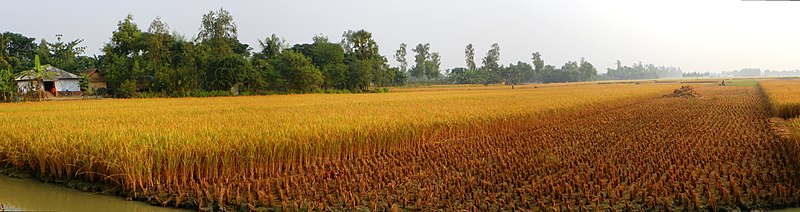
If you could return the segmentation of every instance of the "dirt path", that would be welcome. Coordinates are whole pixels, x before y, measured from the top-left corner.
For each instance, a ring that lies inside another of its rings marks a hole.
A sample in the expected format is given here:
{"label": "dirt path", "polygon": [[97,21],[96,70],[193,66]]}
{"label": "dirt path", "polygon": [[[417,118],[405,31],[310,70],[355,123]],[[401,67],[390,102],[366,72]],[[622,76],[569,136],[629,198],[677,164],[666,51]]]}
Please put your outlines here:
{"label": "dirt path", "polygon": [[310,167],[278,173],[274,177],[247,183],[270,187],[269,191],[254,192],[246,199],[252,205],[274,205],[279,207],[318,208],[406,209],[485,210],[513,209],[556,210],[598,209],[602,210],[717,209],[748,209],[796,206],[800,195],[796,145],[780,139],[770,130],[768,102],[755,87],[701,87],[697,91],[703,94],[703,98],[657,98],[601,109],[579,112],[561,117],[538,120],[513,126],[503,125],[497,132],[512,130],[517,133],[500,133],[416,147],[410,147],[349,161],[313,163]]}

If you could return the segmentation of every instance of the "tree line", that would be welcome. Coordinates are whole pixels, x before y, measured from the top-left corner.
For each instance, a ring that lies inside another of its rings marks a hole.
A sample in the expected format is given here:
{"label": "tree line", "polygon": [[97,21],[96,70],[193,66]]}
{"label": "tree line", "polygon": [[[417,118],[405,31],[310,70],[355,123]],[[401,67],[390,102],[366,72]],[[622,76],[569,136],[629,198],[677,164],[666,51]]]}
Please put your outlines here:
{"label": "tree line", "polygon": [[629,80],[648,79],[671,78],[679,78],[683,77],[683,72],[679,67],[665,66],[658,66],[651,64],[644,65],[640,62],[632,65],[633,66],[623,66],[621,62],[616,60],[616,69],[608,68],[606,73],[600,78],[604,80]]}
{"label": "tree line", "polygon": [[523,61],[519,61],[515,63],[511,63],[507,66],[499,64],[500,56],[500,46],[496,43],[491,45],[485,56],[481,60],[482,67],[476,67],[474,48],[472,44],[468,44],[465,48],[465,57],[466,67],[459,67],[451,69],[447,71],[448,80],[453,83],[460,84],[480,84],[505,83],[513,86],[522,83],[546,83],[587,81],[594,80],[598,77],[596,68],[589,62],[582,58],[578,61],[569,61],[559,68],[551,65],[545,65],[540,53],[536,52],[532,53],[531,62],[530,64]]}
{"label": "tree line", "polygon": [[399,65],[395,67],[390,66],[386,57],[379,53],[379,48],[369,31],[361,30],[349,30],[344,32],[340,41],[336,42],[323,35],[314,35],[313,42],[291,45],[274,33],[258,41],[258,51],[238,39],[238,30],[231,14],[223,8],[203,15],[199,32],[193,40],[169,29],[169,25],[157,17],[145,30],[134,23],[134,17],[129,15],[118,23],[109,41],[103,46],[101,55],[90,57],[81,55],[85,52],[81,39],[66,41],[58,34],[54,43],[43,39],[37,44],[36,39],[8,31],[0,35],[0,92],[4,101],[15,94],[13,77],[26,70],[35,69],[33,58],[38,55],[42,64],[48,64],[76,74],[90,68],[99,68],[107,81],[108,93],[116,97],[157,96],[205,96],[274,93],[345,92],[362,92],[385,91],[381,87],[400,86],[410,83],[482,84],[505,83],[511,85],[526,83],[574,82],[604,79],[635,79],[664,77],[676,73],[680,76],[680,69],[639,64],[632,67],[620,66],[598,75],[596,68],[587,60],[570,61],[559,67],[545,64],[540,53],[532,53],[530,63],[520,61],[506,65],[500,65],[500,46],[493,43],[479,64],[475,61],[475,51],[471,43],[465,47],[465,67],[458,67],[441,71],[441,55],[432,50],[430,43],[418,44],[412,49],[413,61],[407,61],[409,46],[403,42],[392,57]]}

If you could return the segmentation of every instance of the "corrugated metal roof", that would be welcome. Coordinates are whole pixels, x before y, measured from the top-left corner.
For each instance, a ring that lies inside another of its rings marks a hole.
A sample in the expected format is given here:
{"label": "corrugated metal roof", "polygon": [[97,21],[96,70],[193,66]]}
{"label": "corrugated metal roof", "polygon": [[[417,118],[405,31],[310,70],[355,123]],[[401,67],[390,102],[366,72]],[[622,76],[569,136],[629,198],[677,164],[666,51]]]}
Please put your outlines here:
{"label": "corrugated metal roof", "polygon": [[[51,78],[49,79],[44,79],[44,81],[50,81],[58,79],[80,79],[81,77],[77,75],[70,73],[60,69],[53,66],[47,65],[45,68],[45,72],[49,72],[54,74],[50,74]],[[24,73],[20,76],[16,78],[16,81],[29,81],[34,80],[34,72],[33,70],[29,70],[24,72],[22,72]]]}

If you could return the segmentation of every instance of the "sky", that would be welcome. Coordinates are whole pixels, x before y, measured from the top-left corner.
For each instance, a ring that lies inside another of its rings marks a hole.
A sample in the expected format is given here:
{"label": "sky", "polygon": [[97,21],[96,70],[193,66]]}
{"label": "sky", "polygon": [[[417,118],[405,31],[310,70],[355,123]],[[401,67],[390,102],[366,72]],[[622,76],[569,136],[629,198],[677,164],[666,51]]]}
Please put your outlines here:
{"label": "sky", "polygon": [[569,61],[576,61],[583,57],[603,72],[618,60],[627,65],[639,63],[681,67],[684,72],[716,72],[752,68],[779,70],[800,69],[800,27],[796,24],[800,17],[800,2],[778,1],[700,0],[602,0],[545,1],[541,0],[347,0],[233,1],[211,0],[39,0],[34,3],[24,0],[3,0],[0,4],[0,31],[12,31],[31,37],[55,40],[55,34],[62,34],[66,40],[84,39],[82,45],[87,47],[86,55],[101,54],[100,48],[108,42],[119,21],[131,13],[140,29],[145,30],[158,15],[169,25],[170,29],[191,38],[196,37],[203,14],[223,8],[232,14],[237,25],[239,40],[259,51],[258,41],[274,33],[293,44],[310,43],[314,35],[324,34],[334,41],[340,41],[343,31],[363,29],[373,33],[382,54],[395,66],[393,55],[401,43],[408,43],[408,62],[413,63],[413,47],[420,43],[430,43],[432,51],[441,53],[443,70],[465,66],[464,49],[468,43],[474,44],[477,64],[493,43],[499,43],[502,63],[530,62],[531,52],[540,52],[546,63],[558,67]]}

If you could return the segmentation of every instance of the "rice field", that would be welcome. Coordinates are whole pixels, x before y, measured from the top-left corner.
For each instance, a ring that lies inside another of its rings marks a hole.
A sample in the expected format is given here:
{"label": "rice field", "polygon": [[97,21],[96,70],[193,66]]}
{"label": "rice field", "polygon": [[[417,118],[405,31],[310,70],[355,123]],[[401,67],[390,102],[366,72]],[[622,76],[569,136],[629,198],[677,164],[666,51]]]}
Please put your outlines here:
{"label": "rice field", "polygon": [[790,80],[773,79],[769,80],[762,80],[758,82],[769,97],[775,115],[785,118],[792,118],[800,116],[800,80]]}
{"label": "rice field", "polygon": [[[366,160],[398,151],[406,151],[505,132],[512,133],[519,127],[589,108],[600,108],[645,98],[654,98],[676,87],[669,84],[613,85],[576,85],[531,87],[525,86],[512,90],[493,87],[462,89],[436,89],[414,92],[394,92],[386,94],[296,95],[273,96],[169,99],[144,99],[55,102],[35,102],[0,105],[0,161],[9,167],[31,170],[38,178],[76,179],[119,185],[122,195],[159,204],[195,208],[215,208],[237,206],[244,210],[262,207],[349,208],[367,207],[367,194],[357,196],[353,193],[367,188],[319,187],[308,191],[310,183],[326,181],[331,187],[344,182],[364,184],[347,164],[355,163],[368,164]],[[393,203],[379,208],[403,207],[414,208],[410,204]],[[360,174],[365,177],[379,176],[377,172]],[[410,178],[418,173],[407,173]]]}
{"label": "rice field", "polygon": [[[338,162],[320,161],[307,168],[284,171],[276,176],[246,183],[267,187],[271,192],[258,193],[253,198],[256,204],[273,205],[298,210],[310,209],[347,208],[362,210],[379,210],[402,209],[410,210],[481,211],[520,210],[545,211],[661,211],[678,210],[721,211],[781,208],[797,206],[800,199],[800,177],[798,173],[798,149],[794,143],[781,139],[773,133],[768,122],[771,114],[768,101],[756,87],[734,87],[700,86],[698,90],[705,95],[701,98],[654,98],[627,102],[496,127],[487,134],[399,149]],[[312,170],[338,170],[336,175]]]}
{"label": "rice field", "polygon": [[[28,170],[41,179],[81,180],[119,186],[118,194],[157,205],[205,210],[394,210],[494,211],[503,210],[568,211],[741,210],[784,208],[800,206],[800,144],[775,132],[774,102],[789,97],[773,95],[777,91],[792,92],[790,85],[778,90],[774,81],[761,81],[760,87],[748,82],[740,86],[692,85],[702,97],[663,98],[681,85],[673,83],[607,84],[572,83],[545,85],[525,85],[513,90],[499,86],[435,86],[397,89],[385,94],[325,94],[211,98],[106,100],[62,102],[36,102],[0,105],[0,160],[6,167]],[[800,126],[795,118],[788,126]]]}

